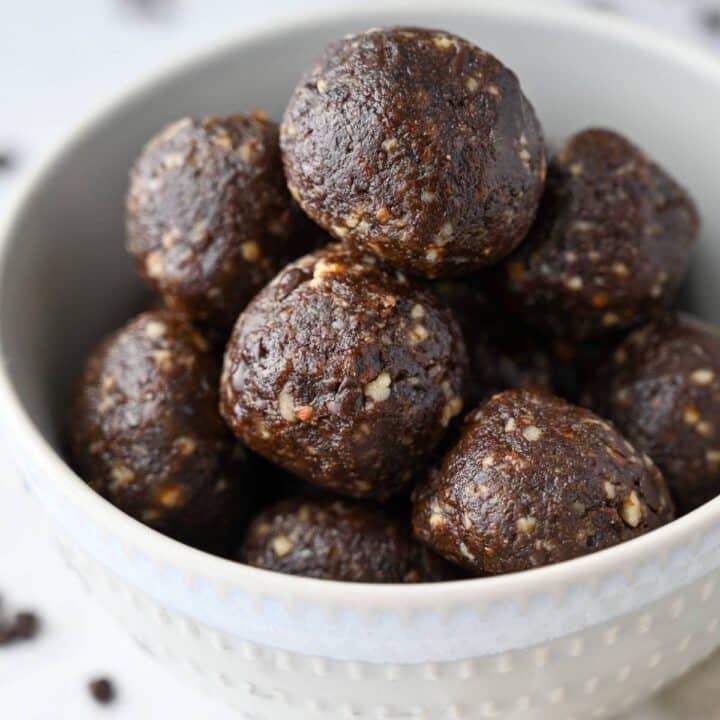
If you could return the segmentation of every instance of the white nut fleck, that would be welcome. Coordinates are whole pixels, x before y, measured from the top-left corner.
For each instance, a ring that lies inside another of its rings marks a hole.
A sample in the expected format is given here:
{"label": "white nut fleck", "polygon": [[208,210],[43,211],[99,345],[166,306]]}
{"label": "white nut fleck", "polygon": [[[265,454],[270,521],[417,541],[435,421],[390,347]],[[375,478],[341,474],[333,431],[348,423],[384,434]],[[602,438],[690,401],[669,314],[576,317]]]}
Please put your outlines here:
{"label": "white nut fleck", "polygon": [[293,542],[285,535],[278,535],[272,539],[272,548],[275,555],[280,558],[287,556],[294,548]]}
{"label": "white nut fleck", "polygon": [[504,430],[506,433],[513,432],[516,428],[516,422],[514,418],[509,418],[506,422],[505,427],[504,425]]}
{"label": "white nut fleck", "polygon": [[440,419],[440,422],[443,427],[447,427],[452,419],[454,417],[459,414],[462,409],[462,400],[459,396],[455,396],[448,401],[443,407]]}
{"label": "white nut fleck", "polygon": [[582,220],[578,220],[573,223],[571,229],[574,232],[588,232],[594,230],[596,226],[595,223],[587,221]]}
{"label": "white nut fleck", "polygon": [[319,285],[324,278],[331,276],[335,274],[340,274],[345,268],[344,264],[333,262],[328,262],[321,258],[315,265],[313,269],[313,278],[310,285],[315,286]]}
{"label": "white nut fleck", "polygon": [[633,490],[623,503],[620,513],[623,520],[629,526],[634,528],[638,526],[642,519],[642,506],[638,497],[637,493]]}
{"label": "white nut fleck", "polygon": [[443,246],[449,242],[452,236],[453,231],[453,227],[451,223],[447,222],[442,225],[442,226],[437,234],[434,239],[434,243],[439,246]]}
{"label": "white nut fleck", "polygon": [[288,422],[293,423],[297,422],[297,416],[296,418],[294,399],[292,395],[284,388],[279,394],[277,399],[278,407],[281,417]]}
{"label": "white nut fleck", "polygon": [[390,153],[395,152],[399,146],[395,137],[385,139],[382,143],[382,148],[385,152]]}
{"label": "white nut fleck", "polygon": [[159,493],[158,500],[163,507],[170,508],[174,508],[180,506],[183,502],[185,493],[181,485],[172,485],[165,488]]}
{"label": "white nut fleck", "polygon": [[129,486],[135,479],[135,473],[131,469],[124,465],[114,465],[111,470],[112,483],[113,489]]}
{"label": "white nut fleck", "polygon": [[690,381],[694,384],[702,386],[708,385],[712,383],[715,377],[714,373],[711,369],[705,368],[694,370],[690,375]]}
{"label": "white nut fleck", "polygon": [[164,269],[163,259],[160,253],[155,251],[148,254],[145,260],[145,268],[147,275],[151,278],[157,278],[163,275]]}
{"label": "white nut fleck", "polygon": [[173,369],[174,365],[172,353],[168,350],[163,349],[155,351],[152,354],[153,359],[158,369],[165,373],[170,373]]}
{"label": "white nut fleck", "polygon": [[616,490],[614,485],[610,482],[606,480],[604,483],[604,488],[605,494],[608,499],[614,499],[616,496]]}
{"label": "white nut fleck", "polygon": [[440,49],[445,50],[453,46],[454,46],[454,40],[446,36],[437,35],[433,39],[435,46]]}
{"label": "white nut fleck", "polygon": [[241,244],[241,253],[244,259],[249,262],[254,262],[259,259],[261,254],[259,244],[255,241],[248,241]]}
{"label": "white nut fleck", "polygon": [[698,423],[695,427],[696,432],[706,438],[710,438],[714,436],[715,432],[714,426],[711,422],[703,420]]}
{"label": "white nut fleck", "polygon": [[574,291],[578,291],[582,289],[583,285],[583,279],[579,276],[573,276],[567,279],[565,284],[567,288]]}
{"label": "white nut fleck", "polygon": [[474,554],[470,551],[465,543],[461,541],[458,546],[461,554],[467,559],[473,563],[476,559]]}
{"label": "white nut fleck", "polygon": [[537,524],[537,522],[535,518],[531,516],[527,516],[521,517],[516,521],[516,527],[518,531],[522,533],[529,534],[535,531]]}
{"label": "white nut fleck", "polygon": [[425,316],[425,312],[424,307],[420,304],[415,304],[411,310],[410,314],[412,319],[420,319]]}
{"label": "white nut fleck", "polygon": [[188,436],[181,436],[175,439],[174,444],[181,456],[189,456],[196,450],[197,445],[194,439]]}
{"label": "white nut fleck", "polygon": [[295,186],[288,182],[287,186],[289,191],[291,195],[296,201],[296,202],[300,202],[300,194],[298,190]]}
{"label": "white nut fleck", "polygon": [[475,92],[478,90],[479,84],[478,80],[474,77],[470,76],[466,78],[465,83],[466,88],[471,92]]}
{"label": "white nut fleck", "polygon": [[421,193],[421,201],[426,203],[432,202],[436,199],[436,195],[434,192],[423,190]]}
{"label": "white nut fleck", "polygon": [[209,222],[206,220],[202,220],[195,224],[188,234],[188,238],[192,244],[201,244],[207,239],[209,227]]}
{"label": "white nut fleck", "polygon": [[317,80],[316,85],[317,89],[319,93],[324,94],[327,90],[327,82],[323,79],[321,78]]}
{"label": "white nut fleck", "polygon": [[612,327],[617,325],[621,321],[617,314],[610,312],[608,312],[603,315],[602,320],[603,325],[607,327]]}
{"label": "white nut fleck", "polygon": [[527,440],[531,442],[537,441],[542,435],[542,431],[538,427],[533,425],[529,425],[522,430],[523,437]]}
{"label": "white nut fleck", "polygon": [[153,320],[153,321],[148,322],[145,328],[145,333],[147,337],[153,340],[157,340],[164,335],[167,329],[165,323],[158,321]]}
{"label": "white nut fleck", "polygon": [[172,248],[177,242],[180,239],[181,235],[179,231],[176,227],[172,227],[162,235],[161,239],[161,243],[164,249],[168,250]]}
{"label": "white nut fleck", "polygon": [[429,524],[431,528],[436,528],[445,525],[445,518],[439,513],[435,512],[430,515],[429,520]]}
{"label": "white nut fleck", "polygon": [[408,329],[408,335],[410,339],[411,344],[415,345],[426,340],[429,336],[429,332],[425,326],[421,324],[415,324]]}
{"label": "white nut fleck", "polygon": [[433,263],[437,261],[439,257],[439,253],[437,249],[431,248],[426,252],[425,257],[427,261]]}
{"label": "white nut fleck", "polygon": [[391,377],[387,371],[383,371],[378,374],[376,378],[366,384],[364,388],[364,394],[372,400],[376,402],[381,402],[386,400],[390,397],[392,380]]}

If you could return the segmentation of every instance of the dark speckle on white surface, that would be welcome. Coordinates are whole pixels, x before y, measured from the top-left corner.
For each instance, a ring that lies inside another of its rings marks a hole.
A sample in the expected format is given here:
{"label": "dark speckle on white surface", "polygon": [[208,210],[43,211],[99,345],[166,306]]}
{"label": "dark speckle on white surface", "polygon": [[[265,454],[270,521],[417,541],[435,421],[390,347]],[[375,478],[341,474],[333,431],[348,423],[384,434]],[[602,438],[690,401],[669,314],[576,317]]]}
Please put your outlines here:
{"label": "dark speckle on white surface", "polygon": [[162,20],[170,18],[178,8],[178,4],[177,0],[112,0],[118,3],[125,9],[131,11],[134,15],[155,20]]}
{"label": "dark speckle on white surface", "polygon": [[15,165],[15,158],[12,152],[1,147],[0,148],[0,172],[7,172],[13,169]]}
{"label": "dark speckle on white surface", "polygon": [[699,15],[702,28],[707,32],[713,35],[720,37],[720,3],[716,6],[710,6],[701,8]]}

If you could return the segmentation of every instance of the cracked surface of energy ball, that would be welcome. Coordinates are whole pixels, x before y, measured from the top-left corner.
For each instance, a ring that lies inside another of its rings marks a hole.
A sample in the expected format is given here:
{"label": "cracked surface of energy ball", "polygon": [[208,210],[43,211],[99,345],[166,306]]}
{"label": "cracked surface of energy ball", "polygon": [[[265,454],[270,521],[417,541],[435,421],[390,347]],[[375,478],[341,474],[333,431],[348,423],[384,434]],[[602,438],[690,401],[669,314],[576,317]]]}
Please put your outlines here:
{"label": "cracked surface of energy ball", "polygon": [[352,496],[385,499],[402,488],[426,465],[452,419],[462,411],[461,395],[466,367],[465,349],[459,328],[449,312],[430,291],[367,256],[340,245],[334,245],[290,264],[252,300],[237,322],[226,351],[221,388],[221,410],[229,426],[251,449],[309,482]]}
{"label": "cracked surface of energy ball", "polygon": [[220,368],[204,338],[185,320],[168,310],[144,312],[105,340],[91,353],[77,387],[70,415],[70,442],[75,467],[86,482],[120,509],[147,524],[180,539],[199,544],[221,540],[220,534],[236,521],[242,510],[242,461],[232,458],[234,441],[217,410]]}
{"label": "cracked surface of energy ball", "polygon": [[542,132],[532,107],[522,92],[516,76],[493,56],[460,37],[437,30],[393,27],[347,36],[329,45],[315,66],[306,73],[292,96],[281,126],[281,144],[289,188],[307,214],[334,236],[375,255],[399,269],[431,278],[465,274],[496,263],[521,241],[533,220],[543,187],[546,167]]}
{"label": "cracked surface of energy ball", "polygon": [[467,418],[459,442],[448,452],[440,468],[414,494],[413,523],[415,536],[443,556],[476,573],[500,574],[538,567],[592,553],[640,535],[671,521],[675,515],[672,500],[661,473],[647,456],[643,456],[610,425],[591,412],[554,397],[525,390],[511,390],[496,395]]}
{"label": "cracked surface of energy ball", "polygon": [[249,527],[240,554],[240,560],[252,566],[288,574],[339,581],[375,583],[410,583],[442,581],[459,577],[459,571],[412,539],[409,523],[381,508],[357,501],[332,499],[322,500],[292,499],[280,502],[259,514]]}
{"label": "cracked surface of energy ball", "polygon": [[693,200],[674,179],[625,138],[609,130],[589,129],[574,135],[550,162],[545,191],[536,220],[523,245],[504,263],[501,278],[507,301],[529,323],[557,336],[584,339],[606,335],[636,324],[661,313],[673,299],[687,269],[690,252],[695,242],[700,221]]}
{"label": "cracked surface of energy ball", "polygon": [[248,116],[234,115],[223,118],[183,119],[168,126],[148,143],[133,167],[127,201],[127,246],[143,279],[162,296],[168,306],[194,319],[222,326],[231,326],[246,303],[287,261],[318,247],[309,221],[304,218],[287,191],[279,151],[277,125],[260,113]]}
{"label": "cracked surface of energy ball", "polygon": [[613,421],[631,442],[650,455],[662,470],[680,511],[690,511],[720,493],[720,329],[686,315],[669,315],[633,332],[617,349],[590,392],[595,408]]}

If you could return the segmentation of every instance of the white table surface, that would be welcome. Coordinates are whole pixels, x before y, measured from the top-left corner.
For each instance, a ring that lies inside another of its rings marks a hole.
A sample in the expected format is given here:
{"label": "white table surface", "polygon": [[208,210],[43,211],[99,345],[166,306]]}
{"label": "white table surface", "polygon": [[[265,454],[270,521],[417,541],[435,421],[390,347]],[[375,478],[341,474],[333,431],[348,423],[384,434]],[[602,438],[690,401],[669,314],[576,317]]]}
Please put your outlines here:
{"label": "white table surface", "polygon": [[[283,16],[287,10],[298,8],[293,0],[254,2],[247,0],[0,0],[0,155],[9,154],[10,168],[0,168],[0,213],[13,184],[27,166],[103,97],[181,51],[227,35],[232,26],[247,29]],[[65,570],[32,501],[11,471],[0,474],[0,595],[10,609],[36,608],[43,618],[42,634],[34,642],[0,649],[0,720],[92,720],[99,717],[120,720],[148,720],[158,718],[231,720],[235,715],[211,699],[180,683],[134,646],[119,626],[88,599],[74,578]],[[720,657],[715,657],[665,693],[628,715],[637,720],[720,720]],[[700,20],[704,8],[720,9],[720,0],[689,2],[682,0],[600,0],[587,4],[608,7],[720,50],[720,31],[709,32]],[[120,697],[110,708],[96,705],[85,690],[88,678],[105,673],[116,680]],[[316,8],[358,4],[342,0],[329,3],[302,0],[302,8]]]}

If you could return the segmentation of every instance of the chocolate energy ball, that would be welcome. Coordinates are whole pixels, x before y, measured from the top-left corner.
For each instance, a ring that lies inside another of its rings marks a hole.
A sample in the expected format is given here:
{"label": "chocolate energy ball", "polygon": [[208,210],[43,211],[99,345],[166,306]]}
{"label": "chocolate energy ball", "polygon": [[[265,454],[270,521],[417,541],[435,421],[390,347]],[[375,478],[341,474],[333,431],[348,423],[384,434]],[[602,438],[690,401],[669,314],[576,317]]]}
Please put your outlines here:
{"label": "chocolate energy ball", "polygon": [[183,318],[167,310],[144,312],[104,341],[91,355],[82,374],[71,409],[70,436],[73,460],[80,475],[96,490],[121,509],[149,525],[182,539],[202,543],[232,522],[241,506],[240,487],[243,458],[233,458],[233,440],[217,411],[219,368],[204,338]]}
{"label": "chocolate energy ball", "polygon": [[286,190],[278,143],[278,127],[260,114],[248,116],[235,115],[224,118],[184,119],[170,125],[149,142],[132,170],[127,205],[127,245],[144,280],[163,297],[168,306],[198,320],[231,327],[243,307],[285,262],[316,247],[312,231]]}
{"label": "chocolate energy ball", "polygon": [[290,101],[281,126],[281,148],[290,190],[308,215],[335,236],[403,270],[433,278],[467,273],[491,265],[506,255],[523,239],[534,217],[544,182],[546,167],[541,127],[529,102],[522,92],[516,76],[497,59],[465,40],[442,31],[413,28],[385,28],[348,36],[330,45],[317,63],[302,79]]}
{"label": "chocolate energy ball", "polygon": [[692,199],[668,174],[623,137],[609,130],[589,129],[574,135],[551,161],[545,191],[536,221],[526,240],[503,266],[502,279],[510,304],[530,323],[557,336],[582,339],[607,335],[657,315],[671,302],[684,276],[700,222]]}
{"label": "chocolate energy ball", "polygon": [[352,496],[385,499],[409,483],[415,472],[424,468],[450,422],[462,409],[461,393],[466,367],[465,350],[461,334],[449,311],[440,305],[435,295],[399,274],[381,267],[373,257],[359,255],[349,248],[335,245],[291,263],[255,297],[237,321],[226,352],[221,389],[221,411],[229,426],[256,452],[307,481]]}
{"label": "chocolate energy ball", "polygon": [[432,287],[435,292],[452,311],[462,330],[469,358],[470,367],[465,395],[466,406],[473,407],[481,400],[486,399],[500,391],[511,388],[534,388],[551,392],[553,388],[553,358],[546,343],[542,342],[517,319],[507,314],[487,292],[487,281],[482,275],[465,279],[447,279],[435,282]]}
{"label": "chocolate energy ball", "polygon": [[379,508],[356,501],[330,499],[326,500],[291,499],[281,502],[264,511],[251,524],[240,552],[240,559],[249,565],[278,572],[315,578],[352,582],[381,583],[411,583],[441,581],[455,578],[459,574],[443,560],[412,540],[409,524]]}
{"label": "chocolate energy ball", "polygon": [[686,513],[720,493],[720,329],[685,315],[669,315],[634,332],[618,347],[606,369],[591,390],[594,406],[615,423],[630,441],[653,458],[663,472],[680,510]]}
{"label": "chocolate energy ball", "polygon": [[415,536],[437,552],[473,572],[496,574],[518,571],[566,560],[608,547],[643,534],[674,519],[673,503],[661,474],[649,458],[637,452],[614,428],[591,412],[554,397],[530,391],[511,390],[496,395],[467,418],[461,438],[429,480],[417,488],[414,498],[413,524]]}

